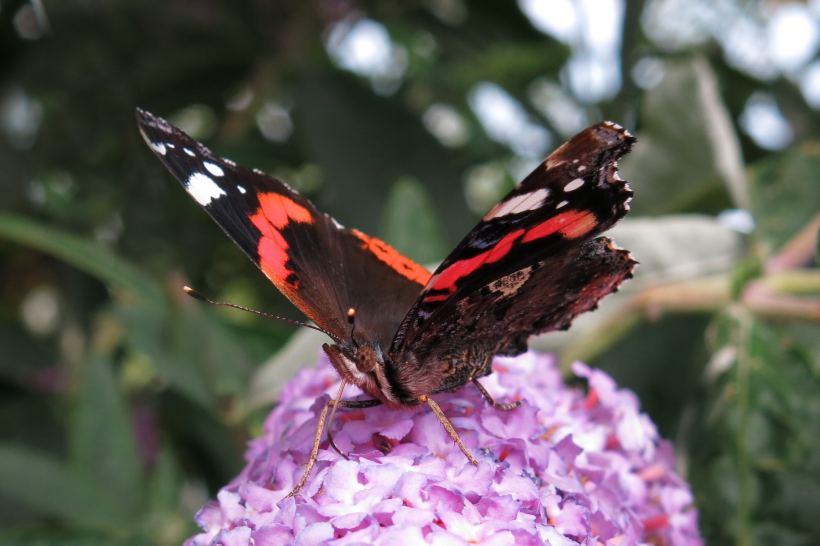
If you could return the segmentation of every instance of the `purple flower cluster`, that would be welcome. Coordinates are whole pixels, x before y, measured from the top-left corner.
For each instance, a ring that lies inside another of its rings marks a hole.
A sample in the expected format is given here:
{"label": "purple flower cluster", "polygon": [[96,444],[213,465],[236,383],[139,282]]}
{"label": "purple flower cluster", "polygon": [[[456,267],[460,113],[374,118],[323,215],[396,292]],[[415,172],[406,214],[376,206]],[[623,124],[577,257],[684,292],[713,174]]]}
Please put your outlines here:
{"label": "purple flower cluster", "polygon": [[266,546],[289,545],[481,545],[628,546],[648,543],[667,546],[702,546],[690,487],[675,472],[672,445],[659,439],[655,426],[640,410],[635,394],[619,389],[611,377],[577,362],[572,370],[589,382],[589,393],[565,385],[552,357],[530,352],[515,358],[496,358],[495,373],[481,381],[499,402],[523,401],[519,408],[506,412],[490,407],[474,386],[434,396],[480,463],[477,468],[469,463],[427,406],[397,411],[379,407],[360,410],[340,410],[333,426],[335,443],[351,457],[347,461],[324,443],[312,475],[296,498],[285,498],[297,482],[308,459],[318,415],[337,387],[336,375],[325,361],[315,370],[304,370],[284,389],[281,402],[265,422],[265,435],[251,442],[244,471],[195,517],[203,532],[187,540],[185,545]]}

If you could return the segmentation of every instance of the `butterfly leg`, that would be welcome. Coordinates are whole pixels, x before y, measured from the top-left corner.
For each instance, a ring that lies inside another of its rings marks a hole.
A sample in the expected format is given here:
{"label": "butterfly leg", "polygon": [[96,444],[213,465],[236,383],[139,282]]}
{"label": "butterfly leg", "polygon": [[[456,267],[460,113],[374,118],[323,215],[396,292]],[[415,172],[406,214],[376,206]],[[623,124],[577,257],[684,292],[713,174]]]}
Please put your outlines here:
{"label": "butterfly leg", "polygon": [[319,449],[328,411],[335,405],[339,407],[348,408],[362,408],[373,407],[382,403],[378,400],[348,401],[339,400],[337,405],[336,400],[331,400],[323,408],[318,420],[312,450],[305,471],[297,484],[294,488],[285,498],[293,497],[305,484],[317,459]]}
{"label": "butterfly leg", "polygon": [[450,421],[435,401],[426,395],[422,395],[419,399],[420,401],[428,404],[431,408],[433,412],[445,428],[448,433],[468,459],[473,465],[477,466],[478,462],[469,451],[460,438],[457,432]]}
{"label": "butterfly leg", "polygon": [[[338,405],[334,405],[334,401],[329,401],[329,406],[340,407],[354,409],[363,409],[377,406],[382,404],[381,400],[371,399],[373,400],[349,401],[339,401]],[[333,413],[331,413],[331,417],[330,424],[327,431],[327,438],[331,446],[336,452],[347,460],[350,458],[340,450],[336,445],[333,439],[331,429],[332,429]]]}
{"label": "butterfly leg", "polygon": [[478,381],[479,380],[473,378],[471,381],[475,385],[491,406],[497,409],[508,411],[516,408],[521,405],[521,401],[516,401],[512,403],[508,404],[503,404],[496,402],[488,392]]}

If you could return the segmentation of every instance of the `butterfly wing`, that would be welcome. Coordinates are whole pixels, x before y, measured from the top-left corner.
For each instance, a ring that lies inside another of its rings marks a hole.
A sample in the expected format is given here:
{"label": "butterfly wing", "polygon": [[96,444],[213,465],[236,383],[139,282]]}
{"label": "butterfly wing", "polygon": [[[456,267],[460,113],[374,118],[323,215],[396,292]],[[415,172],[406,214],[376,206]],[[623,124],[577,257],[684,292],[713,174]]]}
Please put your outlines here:
{"label": "butterfly wing", "polygon": [[206,148],[166,121],[142,110],[137,110],[138,127],[149,146],[189,193],[267,276],[287,298],[319,326],[342,340],[350,339],[352,327],[348,320],[348,309],[356,308],[356,334],[382,346],[388,345],[405,314],[431,275],[427,270],[401,255],[384,243],[355,230],[346,229],[329,216],[318,212],[311,202],[280,181],[257,170],[251,170],[214,155]]}
{"label": "butterfly wing", "polygon": [[608,239],[593,239],[625,216],[632,193],[617,173],[617,159],[629,151],[635,140],[626,130],[608,121],[588,128],[552,153],[543,163],[484,217],[437,269],[403,321],[390,350],[396,366],[394,384],[402,384],[424,373],[429,365],[442,365],[446,376],[432,391],[445,390],[465,381],[464,370],[452,365],[453,361],[484,367],[495,353],[516,354],[526,349],[526,340],[530,335],[567,327],[576,315],[589,309],[631,275],[634,264],[627,252],[614,247]]}

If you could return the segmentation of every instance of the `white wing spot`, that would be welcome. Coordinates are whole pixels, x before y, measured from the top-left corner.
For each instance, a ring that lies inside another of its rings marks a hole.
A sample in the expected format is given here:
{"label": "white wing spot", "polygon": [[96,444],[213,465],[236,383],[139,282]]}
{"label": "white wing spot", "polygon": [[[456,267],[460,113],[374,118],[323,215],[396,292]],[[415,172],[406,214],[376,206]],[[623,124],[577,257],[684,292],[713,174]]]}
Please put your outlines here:
{"label": "white wing spot", "polygon": [[195,153],[189,149],[187,148],[183,148],[183,150],[187,155],[191,156],[195,156]]}
{"label": "white wing spot", "polygon": [[561,202],[556,206],[556,209],[559,209],[565,206],[569,203],[567,200],[565,200]]}
{"label": "white wing spot", "polygon": [[164,143],[151,141],[140,126],[139,130],[144,140],[148,145],[152,149],[157,153],[164,156],[166,153],[166,148]]}
{"label": "white wing spot", "polygon": [[579,173],[580,173],[584,172],[587,168],[586,166],[582,165],[577,168],[577,169]]}
{"label": "white wing spot", "polygon": [[168,148],[173,149],[175,148],[175,145],[171,143],[168,143],[167,146]]}
{"label": "white wing spot", "polygon": [[622,130],[623,128],[622,126],[616,123],[614,123],[613,122],[612,127],[617,130]]}
{"label": "white wing spot", "polygon": [[572,161],[573,164],[577,164],[579,162],[579,158],[578,160],[577,158]]}
{"label": "white wing spot", "polygon": [[227,193],[221,188],[209,177],[203,173],[195,172],[188,179],[185,184],[187,190],[192,197],[203,206],[210,204],[212,200],[224,195]]}
{"label": "white wing spot", "polygon": [[219,177],[224,176],[224,172],[222,168],[215,164],[210,162],[203,162],[205,168],[213,175]]}
{"label": "white wing spot", "polygon": [[243,194],[245,194],[246,193],[246,189],[242,186],[241,185],[237,185],[237,189]]}
{"label": "white wing spot", "polygon": [[508,201],[498,204],[484,219],[488,220],[506,215],[519,213],[536,209],[540,207],[545,199],[549,196],[549,188],[542,188],[535,191],[510,198]]}
{"label": "white wing spot", "polygon": [[575,190],[583,186],[584,182],[583,178],[577,178],[567,184],[563,187],[564,192],[570,192]]}

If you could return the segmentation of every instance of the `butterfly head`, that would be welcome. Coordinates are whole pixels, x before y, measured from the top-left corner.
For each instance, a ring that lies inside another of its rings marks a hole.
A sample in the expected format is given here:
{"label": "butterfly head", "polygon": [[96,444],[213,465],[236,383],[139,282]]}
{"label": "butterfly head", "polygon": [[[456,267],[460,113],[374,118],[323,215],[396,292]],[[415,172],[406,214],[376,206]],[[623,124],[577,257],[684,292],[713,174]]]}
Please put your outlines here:
{"label": "butterfly head", "polygon": [[377,347],[372,347],[368,345],[362,344],[355,346],[324,345],[324,349],[336,371],[347,381],[356,385],[366,394],[381,401],[388,406],[394,405],[397,401],[392,388],[385,372],[385,359],[381,350]]}

